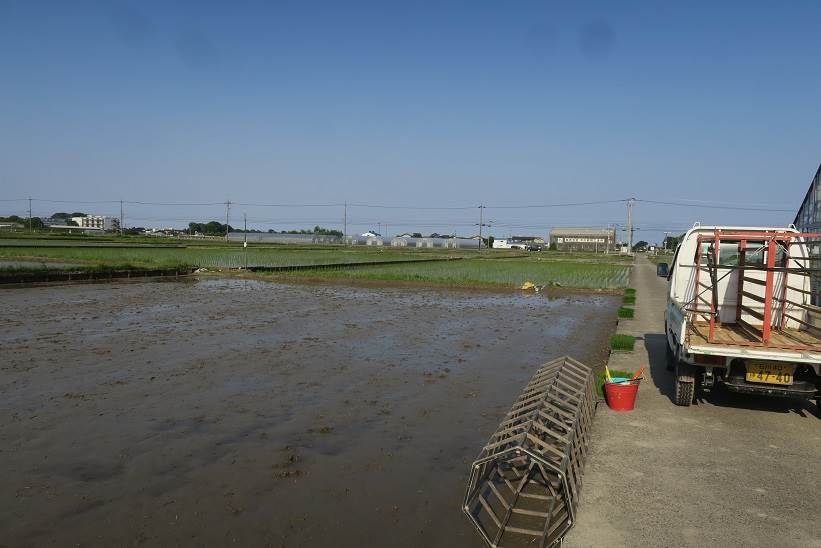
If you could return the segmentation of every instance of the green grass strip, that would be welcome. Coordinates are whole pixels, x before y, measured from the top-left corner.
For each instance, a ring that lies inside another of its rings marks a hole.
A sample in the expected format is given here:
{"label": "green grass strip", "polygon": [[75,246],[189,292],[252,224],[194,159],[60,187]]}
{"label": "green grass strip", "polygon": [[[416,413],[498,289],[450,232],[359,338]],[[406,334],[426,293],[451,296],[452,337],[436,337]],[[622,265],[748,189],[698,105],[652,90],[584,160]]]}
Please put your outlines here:
{"label": "green grass strip", "polygon": [[620,307],[618,311],[618,317],[624,319],[629,319],[634,318],[634,309],[626,307]]}
{"label": "green grass strip", "polygon": [[615,334],[610,336],[610,346],[612,350],[623,351],[633,351],[635,342],[635,337],[629,335],[621,334]]}

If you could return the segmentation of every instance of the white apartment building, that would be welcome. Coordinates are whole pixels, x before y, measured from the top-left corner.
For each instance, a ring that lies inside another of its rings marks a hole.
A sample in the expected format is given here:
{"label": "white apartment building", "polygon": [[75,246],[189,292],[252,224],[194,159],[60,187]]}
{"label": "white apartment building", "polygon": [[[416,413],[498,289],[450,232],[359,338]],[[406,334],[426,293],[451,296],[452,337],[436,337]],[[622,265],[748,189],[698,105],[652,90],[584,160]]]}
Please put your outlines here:
{"label": "white apartment building", "polygon": [[81,217],[72,217],[72,221],[76,222],[79,227],[84,228],[92,228],[101,229],[107,231],[114,231],[119,230],[119,219],[115,217],[95,215],[89,215]]}

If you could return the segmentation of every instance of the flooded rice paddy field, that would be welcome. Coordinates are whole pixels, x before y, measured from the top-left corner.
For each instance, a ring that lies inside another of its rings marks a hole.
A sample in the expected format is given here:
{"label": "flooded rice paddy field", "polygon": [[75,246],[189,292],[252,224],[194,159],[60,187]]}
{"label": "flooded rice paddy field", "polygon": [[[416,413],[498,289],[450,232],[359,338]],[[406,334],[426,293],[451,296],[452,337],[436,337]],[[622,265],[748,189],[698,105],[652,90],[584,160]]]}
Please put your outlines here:
{"label": "flooded rice paddy field", "polygon": [[21,269],[43,270],[46,269],[69,269],[84,266],[84,265],[78,263],[74,263],[47,261],[21,260],[10,260],[0,259],[0,270]]}
{"label": "flooded rice paddy field", "polygon": [[80,545],[415,546],[479,546],[479,539],[460,510],[468,466],[539,364],[566,353],[595,366],[603,362],[619,299],[601,295],[554,296],[424,289],[286,285],[231,279],[149,282],[0,289],[3,311],[0,321],[0,530],[0,546]]}

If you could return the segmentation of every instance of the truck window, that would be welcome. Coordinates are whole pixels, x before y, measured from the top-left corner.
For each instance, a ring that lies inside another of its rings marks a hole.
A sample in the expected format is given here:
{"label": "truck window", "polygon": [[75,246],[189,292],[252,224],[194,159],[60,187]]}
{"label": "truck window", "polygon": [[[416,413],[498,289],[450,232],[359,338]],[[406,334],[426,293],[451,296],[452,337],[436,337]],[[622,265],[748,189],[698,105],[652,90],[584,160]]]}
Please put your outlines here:
{"label": "truck window", "polygon": [[700,261],[702,265],[708,264],[709,257],[712,253],[712,242],[702,242],[699,252],[700,252]]}
{"label": "truck window", "polygon": [[[739,266],[739,241],[721,241],[719,249],[719,259],[718,264],[721,266]],[[745,265],[750,266],[762,266],[766,265],[766,258],[767,252],[765,243],[761,241],[748,241],[745,257]],[[714,242],[702,242],[701,247],[701,264],[707,264],[711,259],[710,255],[712,255]],[[777,246],[776,265],[783,266],[785,261],[785,252],[782,246]]]}
{"label": "truck window", "polygon": [[[720,242],[718,265],[736,266],[738,263],[738,242]],[[701,255],[700,260],[702,265],[710,264],[712,260],[714,242],[702,242],[700,250]]]}
{"label": "truck window", "polygon": [[668,282],[671,280],[677,263],[679,252],[681,248],[681,243],[676,248],[674,255],[671,262],[667,278]]}
{"label": "truck window", "polygon": [[[736,266],[738,263],[738,242],[726,241],[721,241],[719,249],[719,256],[718,265]],[[712,261],[713,250],[714,242],[702,242],[700,251],[701,255],[701,264],[705,265]]]}
{"label": "truck window", "polygon": [[[748,241],[747,245],[747,249],[745,257],[745,266],[757,266],[762,267],[767,264],[767,250],[765,242],[752,242]],[[775,266],[784,266],[786,262],[786,254],[784,248],[779,245],[776,250]]]}
{"label": "truck window", "polygon": [[719,264],[730,266],[739,266],[739,242],[735,241],[723,241],[720,243],[719,256]]}

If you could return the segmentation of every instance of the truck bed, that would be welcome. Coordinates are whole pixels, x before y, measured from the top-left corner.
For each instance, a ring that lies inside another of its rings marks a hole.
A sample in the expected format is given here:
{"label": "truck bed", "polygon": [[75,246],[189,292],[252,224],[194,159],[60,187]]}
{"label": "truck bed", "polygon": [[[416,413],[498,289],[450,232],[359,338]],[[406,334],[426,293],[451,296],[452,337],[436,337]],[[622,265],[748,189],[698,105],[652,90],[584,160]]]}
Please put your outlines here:
{"label": "truck bed", "polygon": [[694,345],[726,345],[754,346],[764,349],[769,348],[794,350],[803,349],[817,351],[821,351],[821,337],[814,335],[811,331],[791,328],[772,330],[769,343],[765,345],[761,342],[760,333],[760,326],[748,326],[736,323],[723,323],[715,326],[715,339],[712,343],[708,341],[709,325],[705,323],[689,324],[689,344]]}

